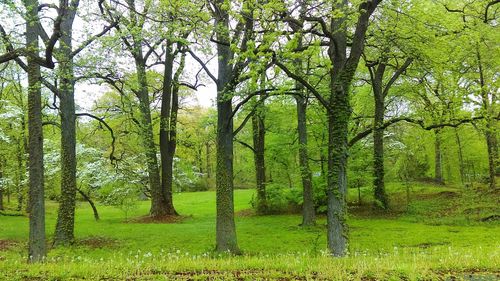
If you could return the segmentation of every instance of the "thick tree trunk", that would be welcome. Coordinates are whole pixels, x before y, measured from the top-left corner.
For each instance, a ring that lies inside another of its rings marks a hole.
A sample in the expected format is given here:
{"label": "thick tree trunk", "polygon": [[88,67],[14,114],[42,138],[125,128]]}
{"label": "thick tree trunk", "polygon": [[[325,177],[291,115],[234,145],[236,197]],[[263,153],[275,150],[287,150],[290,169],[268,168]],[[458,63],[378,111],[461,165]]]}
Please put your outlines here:
{"label": "thick tree trunk", "polygon": [[161,171],[161,188],[164,194],[165,206],[166,215],[178,215],[173,204],[173,159],[175,154],[176,144],[176,128],[178,105],[178,100],[177,91],[173,84],[173,70],[174,56],[171,49],[172,45],[167,43],[167,52],[165,64],[164,76],[161,108],[160,131],[159,135],[160,147]]}
{"label": "thick tree trunk", "polygon": [[440,130],[436,129],[435,131],[434,129],[435,137],[435,179],[434,177],[435,182],[440,184],[444,184],[444,182],[442,174],[442,160],[441,141],[441,137]]}
{"label": "thick tree trunk", "polygon": [[328,165],[327,188],[327,197],[328,201],[327,212],[327,234],[328,248],[333,256],[343,256],[347,254],[348,244],[348,227],[346,222],[347,210],[346,202],[347,188],[347,166],[348,148],[347,144],[348,140],[348,125],[351,110],[349,104],[347,92],[340,90],[333,80],[332,85],[331,111],[328,115],[328,131],[329,135],[328,142]]}
{"label": "thick tree trunk", "polygon": [[229,251],[236,254],[240,252],[237,245],[235,221],[234,222],[233,167],[233,122],[231,116],[232,110],[231,99],[224,101],[223,90],[220,90],[217,104],[218,112],[217,135],[217,155],[216,178],[216,203],[217,207],[216,238],[216,250],[219,252],[225,252]]}
{"label": "thick tree trunk", "polygon": [[385,175],[384,162],[384,129],[382,128],[384,120],[385,110],[385,99],[382,87],[383,69],[385,69],[385,65],[383,64],[378,67],[377,74],[372,82],[372,86],[374,95],[375,109],[373,137],[374,145],[373,155],[374,191],[374,197],[376,201],[378,201],[383,209],[388,209],[389,203],[385,188],[385,184],[384,179]]}
{"label": "thick tree trunk", "polygon": [[[262,104],[257,107],[255,114],[252,117],[253,141],[254,155],[254,159],[256,179],[257,199],[257,213],[262,214],[266,214],[268,206],[267,205],[266,185],[265,152],[265,126],[263,114],[263,110],[264,106]],[[262,100],[259,102],[263,102]]]}
{"label": "thick tree trunk", "polygon": [[[232,98],[235,85],[233,85],[234,65],[231,63],[234,56],[229,43],[233,40],[230,37],[230,22],[227,8],[223,7],[228,3],[223,0],[217,0],[214,4],[217,8],[214,13],[216,38],[218,42],[228,42],[226,43],[217,43],[218,66],[218,70],[216,82],[217,90],[217,121],[216,144],[216,252],[229,252],[233,254],[240,254],[241,252],[237,244],[236,229],[234,213],[233,139],[234,139],[233,130]],[[246,29],[249,23],[254,24],[247,19]]]}
{"label": "thick tree trunk", "polygon": [[91,207],[92,208],[94,217],[96,221],[99,221],[100,219],[100,217],[97,209],[94,202],[93,201],[90,197],[89,195],[85,194],[82,190],[78,189],[77,188],[78,193],[88,202]]}
{"label": "thick tree trunk", "polygon": [[[224,44],[217,44],[218,62],[217,101],[217,125],[216,148],[216,222],[216,251],[221,252],[230,252],[234,254],[240,253],[237,243],[234,215],[233,150],[233,130],[232,107],[232,87],[228,84],[232,79],[232,66],[230,61],[233,56],[229,46]],[[217,33],[217,39],[221,42],[227,42],[229,37],[228,31],[229,23],[229,15],[224,11],[221,16],[217,19],[216,28],[220,29]]]}
{"label": "thick tree trunk", "polygon": [[[308,145],[307,134],[306,114],[307,106],[306,99],[302,96],[296,96],[297,110],[297,128],[298,132],[299,154],[299,165],[303,189],[302,226],[310,226],[315,224],[314,192],[312,182],[312,174],[309,165],[308,152],[307,143]],[[300,82],[295,85],[298,86]]]}
{"label": "thick tree trunk", "polygon": [[60,104],[61,132],[61,194],[59,202],[59,208],[54,238],[54,246],[72,244],[74,240],[74,222],[75,218],[76,186],[76,122],[74,92],[74,80],[73,59],[71,55],[72,49],[72,27],[76,11],[76,7],[71,8],[75,10],[70,10],[63,19],[61,26],[62,34],[60,40],[60,45],[58,57],[60,65],[59,71],[60,85],[58,89]]}
{"label": "thick tree trunk", "polygon": [[[44,190],[43,142],[42,117],[41,86],[41,74],[40,67],[33,58],[29,56],[27,73],[28,75],[28,101],[29,163],[29,236],[28,247],[29,249],[28,262],[41,262],[45,257],[47,252],[46,247],[45,219]],[[34,51],[39,50],[37,16],[38,0],[25,0],[26,14],[27,21],[26,28],[26,44],[29,49]]]}

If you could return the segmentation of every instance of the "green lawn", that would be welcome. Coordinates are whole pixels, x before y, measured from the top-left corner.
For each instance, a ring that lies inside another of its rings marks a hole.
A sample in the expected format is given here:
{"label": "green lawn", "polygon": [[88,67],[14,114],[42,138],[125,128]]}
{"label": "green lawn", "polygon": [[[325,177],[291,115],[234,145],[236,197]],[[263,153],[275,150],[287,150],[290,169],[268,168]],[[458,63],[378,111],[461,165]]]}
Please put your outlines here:
{"label": "green lawn", "polygon": [[[180,222],[166,224],[125,222],[125,213],[113,207],[99,206],[101,218],[99,222],[94,221],[91,209],[83,202],[78,203],[75,232],[78,242],[74,247],[53,249],[49,253],[48,262],[42,265],[29,265],[25,263],[28,222],[26,217],[0,216],[0,251],[0,280],[79,280],[83,278],[113,280],[135,280],[206,279],[237,280],[272,279],[335,279],[339,280],[378,279],[446,279],[447,275],[460,278],[472,272],[490,280],[500,277],[500,226],[497,221],[482,222],[476,218],[476,213],[464,210],[465,206],[478,206],[479,200],[455,189],[430,186],[413,187],[413,202],[407,211],[390,214],[365,215],[352,206],[353,215],[349,218],[350,232],[350,254],[348,258],[336,259],[326,256],[325,219],[320,217],[317,227],[304,229],[298,226],[301,221],[300,215],[255,216],[247,211],[253,194],[253,190],[235,190],[236,221],[239,245],[244,252],[243,256],[236,257],[215,255],[212,251],[215,239],[215,192],[204,192],[176,194],[174,198],[177,210],[186,218]],[[54,228],[57,205],[53,202],[47,202],[47,228],[50,240]],[[137,217],[147,214],[150,202],[140,202],[137,208],[129,213],[127,217]],[[392,195],[397,204],[404,197],[399,187],[394,184]],[[490,207],[495,201],[488,200],[480,204]],[[402,202],[398,209],[407,209]]]}

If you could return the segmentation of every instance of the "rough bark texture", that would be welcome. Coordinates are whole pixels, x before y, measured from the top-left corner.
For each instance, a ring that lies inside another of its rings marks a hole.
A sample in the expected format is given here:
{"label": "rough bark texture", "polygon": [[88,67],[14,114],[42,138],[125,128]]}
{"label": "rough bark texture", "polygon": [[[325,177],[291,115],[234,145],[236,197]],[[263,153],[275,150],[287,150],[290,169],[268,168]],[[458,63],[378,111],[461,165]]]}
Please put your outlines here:
{"label": "rough bark texture", "polygon": [[[43,154],[42,106],[41,97],[41,76],[40,67],[31,56],[29,56],[27,73],[28,77],[28,128],[29,136],[28,140],[29,154],[29,204],[28,208],[29,214],[29,221],[28,262],[42,262],[46,255],[45,215],[44,194],[44,177]],[[27,47],[31,50],[35,51],[39,49],[38,37],[37,14],[38,1],[34,0],[24,0],[27,11],[26,38]]]}
{"label": "rough bark texture", "polygon": [[[149,188],[151,196],[151,201],[150,216],[156,218],[162,217],[168,215],[166,197],[161,185],[160,170],[158,164],[156,144],[155,145],[151,114],[150,103],[146,70],[146,59],[144,55],[143,48],[145,44],[142,34],[145,20],[143,13],[138,11],[134,0],[126,0],[128,11],[128,26],[131,39],[124,37],[122,39],[128,50],[134,59],[136,71],[137,84],[134,90],[133,90],[139,102],[139,116],[138,120],[142,143],[144,147],[148,177]],[[147,2],[144,10],[148,9],[151,3]]]}
{"label": "rough bark texture", "polygon": [[172,44],[167,41],[167,51],[165,63],[163,86],[161,109],[160,130],[159,138],[160,144],[161,170],[162,172],[161,185],[165,200],[165,206],[167,215],[178,215],[173,204],[173,160],[175,153],[177,141],[176,137],[177,131],[177,117],[179,105],[178,103],[179,77],[184,68],[185,54],[182,55],[181,62],[176,74],[174,76],[173,69],[175,56],[172,49]]}
{"label": "rough bark texture", "polygon": [[440,184],[444,184],[444,182],[442,174],[442,160],[441,141],[441,137],[440,130],[436,129],[435,131],[434,129],[435,137],[435,176],[434,180],[438,183]]}
{"label": "rough bark texture", "polygon": [[[308,93],[304,89],[304,85],[297,81],[296,80],[295,85],[299,94],[295,96],[297,115],[297,124],[299,152],[299,166],[303,190],[302,222],[301,226],[310,226],[315,224],[314,191],[312,181],[312,174],[309,165],[308,146],[307,148],[308,140],[307,125],[306,121],[307,113],[307,100],[304,96]],[[295,62],[299,75],[303,75],[304,73],[303,66],[304,62],[302,58],[298,57]],[[303,36],[299,33],[298,44],[298,48],[303,48]],[[305,0],[301,4],[301,13],[303,16],[307,9]],[[322,172],[323,170],[323,161],[322,163]]]}
{"label": "rough bark texture", "polygon": [[[232,72],[232,68],[230,64],[231,52],[229,46],[218,44],[217,49],[219,57],[219,61],[217,91],[217,133],[216,142],[217,146],[216,151],[217,158],[216,171],[216,203],[217,207],[216,238],[216,251],[221,252],[229,251],[232,253],[239,253],[240,251],[237,245],[236,232],[236,228],[234,218],[233,153],[233,131],[232,108],[232,93],[228,93],[226,87],[231,78]],[[226,29],[228,25],[228,18],[224,18],[222,24]]]}
{"label": "rough bark texture", "polygon": [[77,0],[72,2],[71,7],[62,19],[61,30],[60,47],[57,55],[59,62],[59,85],[58,92],[60,101],[61,137],[61,195],[59,199],[59,208],[54,238],[54,245],[68,245],[74,242],[74,225],[76,194],[77,187],[76,186],[76,122],[74,92],[75,79],[74,81],[73,59],[71,55],[72,49],[72,35],[73,23],[79,1]]}
{"label": "rough bark texture", "polygon": [[374,192],[374,197],[380,204],[383,209],[387,209],[389,204],[387,195],[385,190],[384,175],[385,177],[384,160],[384,130],[382,127],[384,122],[385,108],[385,97],[382,84],[384,72],[386,67],[385,63],[380,63],[372,81],[372,86],[374,97],[375,106],[374,125],[373,135],[374,147],[373,154]]}
{"label": "rough bark texture", "polygon": [[[297,126],[298,132],[299,154],[299,165],[303,189],[302,225],[303,226],[310,226],[315,224],[314,192],[312,182],[312,174],[309,165],[308,150],[307,145],[308,143],[306,118],[307,104],[306,99],[302,96],[296,96],[297,110]],[[301,83],[297,83],[297,86]]]}
{"label": "rough bark texture", "polygon": [[139,59],[136,56],[136,67],[138,83],[137,97],[139,101],[140,117],[140,125],[142,141],[144,146],[147,166],[149,185],[152,200],[150,212],[150,217],[162,217],[168,215],[166,198],[162,189],[161,184],[160,173],[158,165],[157,152],[154,140],[153,128],[152,124],[150,106],[149,95],[147,87],[147,81],[145,67],[145,63],[140,55]]}
{"label": "rough bark texture", "polygon": [[[257,213],[262,214],[267,213],[268,204],[267,206],[266,183],[265,153],[265,131],[264,114],[263,112],[264,108],[263,104],[261,104],[257,106],[255,114],[252,117],[253,141],[254,155],[254,159],[256,179],[257,201]],[[263,99],[259,102],[263,103]]]}
{"label": "rough bark texture", "polygon": [[[330,95],[327,107],[328,133],[328,160],[327,193],[328,200],[327,213],[327,233],[328,249],[333,256],[343,256],[347,254],[348,246],[348,227],[346,222],[347,208],[346,200],[347,188],[348,129],[348,125],[351,117],[352,109],[349,102],[349,88],[351,84],[364,48],[365,35],[368,27],[370,16],[380,2],[376,0],[362,3],[359,10],[359,15],[353,36],[350,51],[347,50],[348,32],[346,24],[347,17],[337,18],[332,18],[330,24],[332,32],[328,53],[333,66],[330,70]],[[334,5],[334,10],[338,9],[342,11],[347,8],[347,0]]]}

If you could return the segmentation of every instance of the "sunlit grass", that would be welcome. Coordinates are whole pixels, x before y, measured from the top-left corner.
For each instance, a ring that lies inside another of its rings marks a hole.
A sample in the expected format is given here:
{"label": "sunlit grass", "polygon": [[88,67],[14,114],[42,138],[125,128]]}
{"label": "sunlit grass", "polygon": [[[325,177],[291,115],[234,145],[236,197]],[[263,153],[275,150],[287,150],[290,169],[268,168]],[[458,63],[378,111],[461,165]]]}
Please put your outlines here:
{"label": "sunlit grass", "polygon": [[[249,209],[253,190],[235,190],[236,220],[239,244],[244,253],[242,257],[220,256],[213,254],[215,235],[215,192],[205,192],[176,194],[174,198],[177,210],[186,218],[180,222],[168,224],[144,224],[127,222],[122,211],[114,207],[98,206],[102,220],[95,222],[90,208],[84,201],[78,204],[75,230],[77,242],[73,247],[52,249],[44,265],[29,265],[25,264],[28,222],[26,217],[0,216],[0,239],[17,241],[17,245],[7,250],[0,250],[0,280],[24,280],[29,279],[50,280],[79,279],[83,278],[121,280],[127,277],[146,280],[165,280],[195,275],[202,279],[207,276],[222,279],[241,278],[249,280],[282,276],[289,278],[323,278],[340,280],[368,278],[383,279],[432,279],[462,272],[498,272],[500,261],[500,228],[497,222],[464,224],[462,220],[446,223],[452,219],[443,217],[441,222],[436,218],[429,219],[432,223],[425,222],[425,212],[441,212],[439,204],[467,204],[468,197],[453,198],[456,202],[441,198],[415,199],[409,212],[387,217],[381,216],[373,217],[351,216],[349,220],[350,230],[350,253],[347,258],[335,259],[326,255],[325,219],[320,216],[316,227],[300,228],[301,215],[252,216],[245,213],[240,215],[239,211]],[[54,202],[47,202],[47,231],[50,239],[54,229],[57,206]],[[148,213],[150,202],[142,201],[127,217],[138,217]],[[457,190],[425,186],[413,188],[420,194]],[[393,197],[398,200],[401,190],[396,187],[391,187]],[[451,211],[450,217],[459,216]]]}

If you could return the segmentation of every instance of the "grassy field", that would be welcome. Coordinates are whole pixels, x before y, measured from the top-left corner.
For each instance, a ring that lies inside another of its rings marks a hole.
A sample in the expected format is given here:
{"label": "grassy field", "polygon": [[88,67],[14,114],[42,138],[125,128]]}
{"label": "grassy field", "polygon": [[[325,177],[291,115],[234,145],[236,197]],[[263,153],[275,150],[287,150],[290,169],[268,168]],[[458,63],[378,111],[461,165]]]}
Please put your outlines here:
{"label": "grassy field", "polygon": [[[0,216],[0,280],[258,280],[315,280],[496,280],[500,280],[500,225],[498,221],[498,193],[468,191],[413,183],[411,203],[406,205],[406,196],[401,186],[395,184],[390,186],[394,210],[389,213],[374,212],[368,199],[361,207],[351,202],[349,222],[350,228],[350,254],[347,258],[336,259],[326,256],[325,218],[320,217],[316,227],[303,229],[297,225],[302,221],[299,214],[256,216],[249,210],[253,190],[236,190],[235,195],[236,219],[239,245],[244,252],[243,256],[220,255],[213,253],[215,237],[215,192],[205,192],[176,194],[174,198],[177,210],[184,216],[183,220],[167,223],[140,223],[135,219],[148,213],[150,202],[141,202],[125,216],[124,211],[108,206],[98,206],[102,220],[95,222],[90,208],[84,201],[78,204],[76,219],[76,232],[77,242],[73,247],[51,249],[46,263],[39,265],[26,265],[26,243],[28,235],[28,222],[25,216]],[[47,229],[50,240],[54,229],[57,207],[56,202],[47,202]],[[354,189],[350,201],[356,201]]]}

